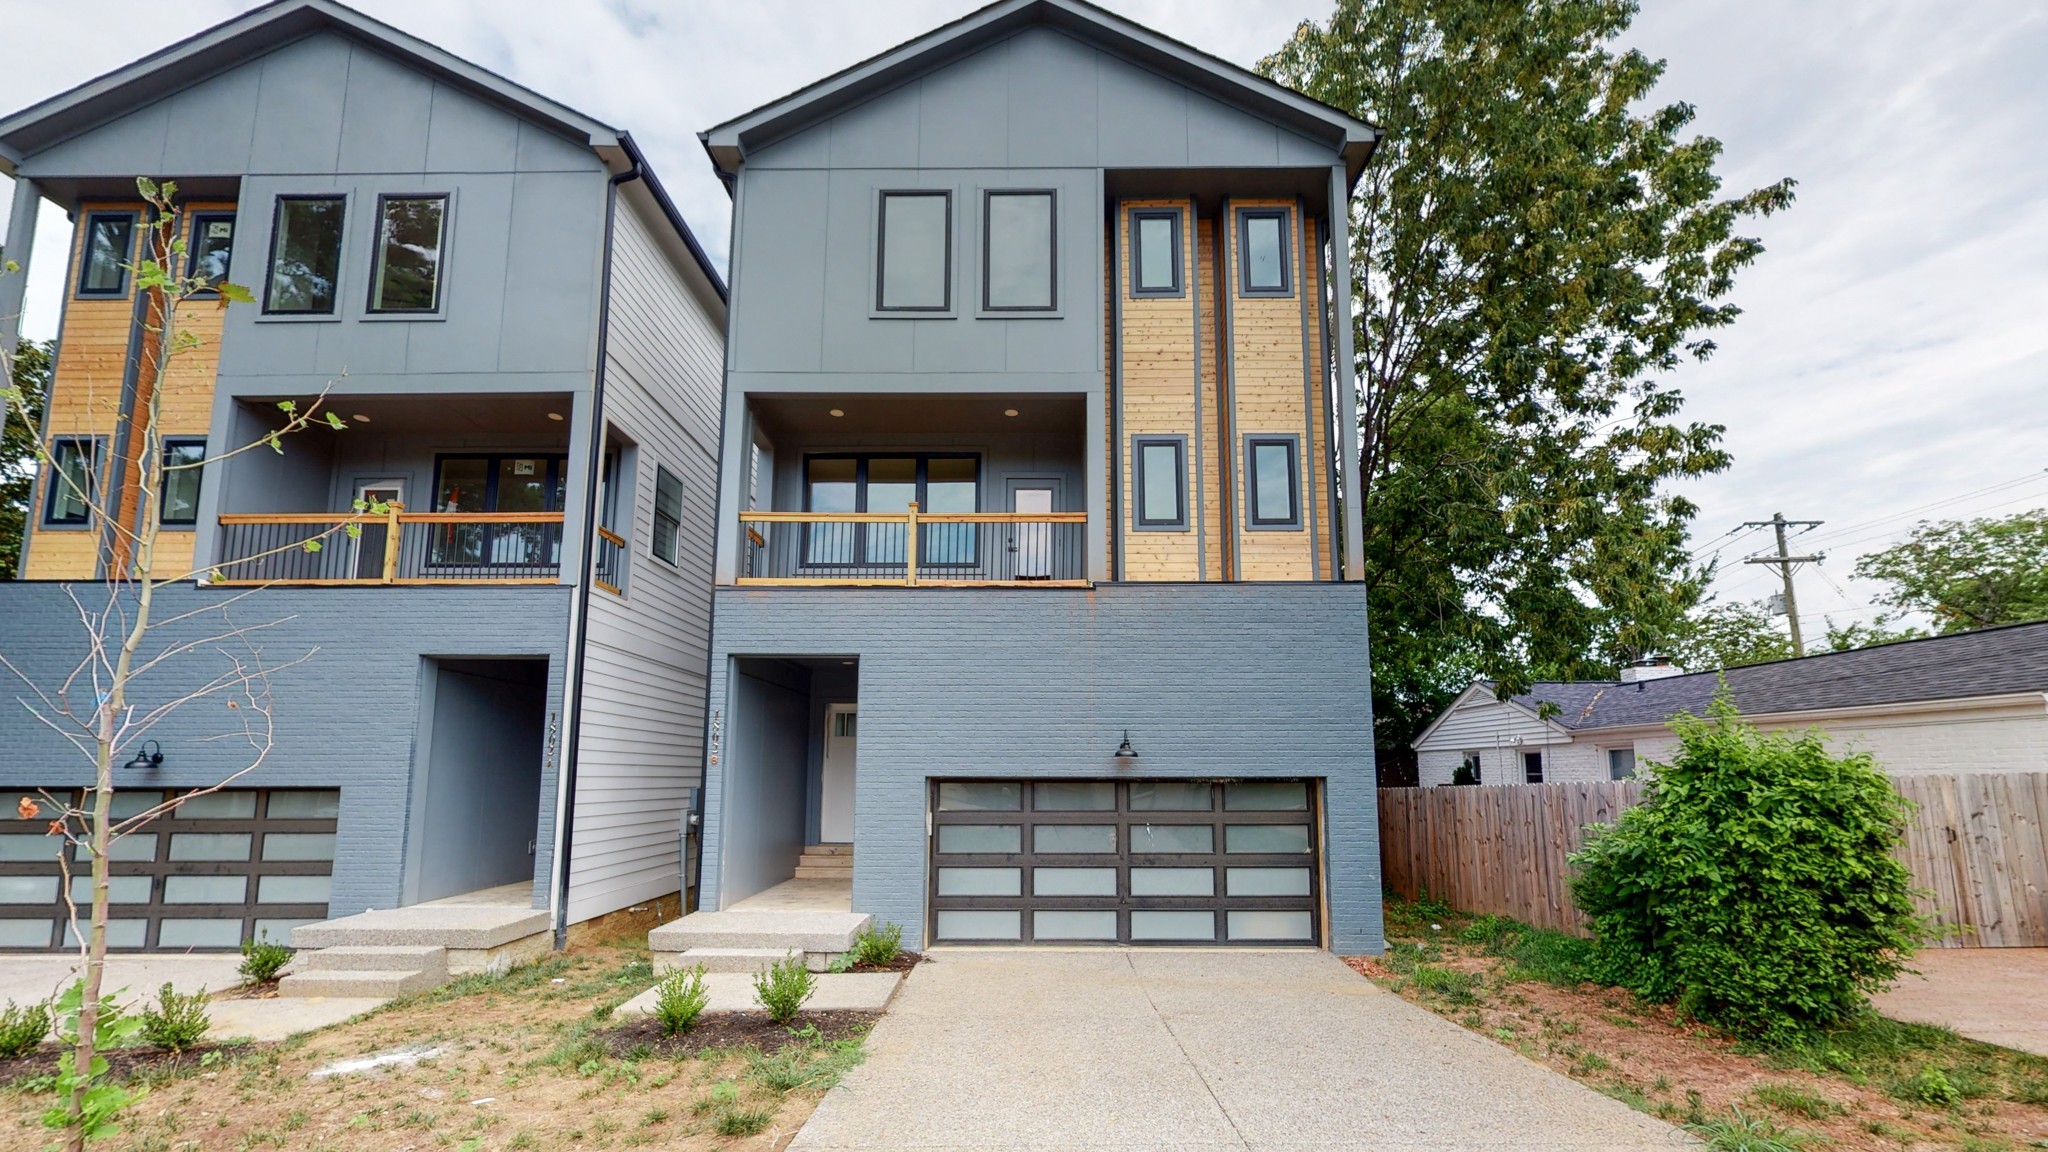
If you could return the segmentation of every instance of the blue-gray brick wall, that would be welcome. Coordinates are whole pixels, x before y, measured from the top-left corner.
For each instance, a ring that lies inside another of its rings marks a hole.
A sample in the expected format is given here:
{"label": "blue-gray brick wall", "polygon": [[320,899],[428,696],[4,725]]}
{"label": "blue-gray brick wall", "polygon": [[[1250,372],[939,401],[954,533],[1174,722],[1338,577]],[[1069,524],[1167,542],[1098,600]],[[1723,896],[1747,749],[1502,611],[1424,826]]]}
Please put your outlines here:
{"label": "blue-gray brick wall", "polygon": [[[854,908],[904,925],[908,939],[925,939],[927,780],[953,776],[1288,777],[1323,781],[1331,945],[1339,952],[1378,952],[1383,945],[1364,589],[1359,584],[1118,584],[1086,589],[721,589],[716,593],[712,693],[728,742],[741,728],[730,720],[733,662],[748,657],[850,657],[859,659]],[[703,872],[704,907],[719,908],[722,774],[741,761],[728,743],[707,781]],[[1136,762],[1112,758],[1125,730],[1140,755]]]}
{"label": "blue-gray brick wall", "polygon": [[[546,657],[549,661],[548,710],[560,715],[570,589],[556,586],[215,589],[173,584],[155,591],[154,619],[190,618],[150,633],[148,655],[240,627],[245,633],[175,657],[138,679],[131,702],[145,708],[188,692],[230,668],[228,651],[268,667],[276,741],[259,767],[237,786],[341,788],[341,807],[330,913],[336,916],[398,905],[402,885],[423,657]],[[105,607],[104,585],[0,581],[0,652],[45,690],[53,693],[84,654],[87,635],[70,594],[87,606]],[[180,707],[149,735],[161,742],[165,760],[159,771],[122,773],[116,787],[200,787],[248,766],[253,751],[240,734],[243,709],[228,710],[223,696]],[[90,783],[91,764],[16,701],[31,696],[18,678],[0,668],[0,789]],[[554,831],[555,762],[543,768],[541,816],[535,863],[537,907],[544,902]],[[81,711],[91,708],[91,688],[82,686],[72,697]]]}

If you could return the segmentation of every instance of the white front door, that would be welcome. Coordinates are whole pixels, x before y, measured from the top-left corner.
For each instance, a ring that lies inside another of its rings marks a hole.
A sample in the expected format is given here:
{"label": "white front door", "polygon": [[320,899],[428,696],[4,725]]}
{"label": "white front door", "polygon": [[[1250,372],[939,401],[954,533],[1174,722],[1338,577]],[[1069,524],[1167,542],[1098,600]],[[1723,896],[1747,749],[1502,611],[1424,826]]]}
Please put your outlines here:
{"label": "white front door", "polygon": [[820,840],[826,843],[852,843],[854,838],[854,801],[856,766],[857,705],[837,704],[828,707],[822,770],[820,813]]}
{"label": "white front door", "polygon": [[[1048,523],[1017,523],[1010,526],[1014,532],[1012,547],[1015,554],[1015,578],[1021,580],[1051,578],[1053,563],[1053,545],[1052,526]],[[1017,486],[1012,491],[1012,512],[1022,514],[1050,514],[1053,510],[1053,491],[1051,487]]]}
{"label": "white front door", "polygon": [[[382,579],[388,529],[385,523],[365,522],[354,541],[355,555],[350,569],[355,579]],[[403,503],[403,480],[366,481],[358,486],[355,499],[369,506],[381,503]]]}

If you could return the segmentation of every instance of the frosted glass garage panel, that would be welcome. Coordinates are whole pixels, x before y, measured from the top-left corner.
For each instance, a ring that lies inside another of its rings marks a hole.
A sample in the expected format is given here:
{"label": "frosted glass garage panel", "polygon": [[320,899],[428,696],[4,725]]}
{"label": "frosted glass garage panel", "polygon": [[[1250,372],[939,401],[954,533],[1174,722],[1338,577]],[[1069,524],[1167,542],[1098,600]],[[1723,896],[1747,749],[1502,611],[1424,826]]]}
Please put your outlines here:
{"label": "frosted glass garage panel", "polygon": [[1213,787],[1209,781],[1135,781],[1129,785],[1130,808],[1134,811],[1207,811],[1213,809]]}
{"label": "frosted glass garage panel", "polygon": [[1021,892],[1021,869],[992,867],[943,867],[938,870],[938,894],[942,896],[1018,896]]}
{"label": "frosted glass garage panel", "polygon": [[46,919],[0,919],[0,948],[44,949],[50,946],[53,927],[53,921]]}
{"label": "frosted glass garage panel", "polygon": [[1014,910],[941,910],[936,913],[936,933],[939,938],[949,940],[1021,940],[1021,912]]}
{"label": "frosted glass garage panel", "polygon": [[240,904],[245,902],[247,893],[247,876],[170,876],[165,878],[164,899],[165,904]]}
{"label": "frosted glass garage panel", "polygon": [[987,825],[947,824],[938,827],[938,851],[942,853],[1016,853],[1021,851],[1021,825]]}
{"label": "frosted glass garage panel", "polygon": [[315,918],[260,918],[255,921],[253,939],[282,944],[289,944],[291,929],[300,926],[322,922]]}
{"label": "frosted glass garage panel", "polygon": [[[154,833],[129,833],[113,841],[109,846],[108,857],[110,861],[153,862],[156,858],[158,836]],[[87,846],[81,844],[77,854],[81,867],[85,867],[92,855]]]}
{"label": "frosted glass garage panel", "polygon": [[45,862],[54,864],[61,850],[61,839],[44,835],[22,834],[0,835],[0,862]]}
{"label": "frosted glass garage panel", "polygon": [[1016,811],[1021,809],[1021,785],[1016,782],[986,781],[956,781],[941,783],[938,787],[938,806],[940,811]]}
{"label": "frosted glass garage panel", "polygon": [[1226,917],[1227,937],[1232,940],[1311,941],[1313,937],[1313,915],[1307,911],[1238,910],[1228,912]]}
{"label": "frosted glass garage panel", "polygon": [[1252,824],[1248,825],[1227,825],[1225,831],[1226,851],[1230,853],[1307,853],[1309,849],[1309,828],[1305,825]]}
{"label": "frosted glass garage panel", "polygon": [[1117,872],[1115,868],[1072,868],[1040,867],[1033,870],[1033,894],[1037,896],[1116,896]]}
{"label": "frosted glass garage panel", "polygon": [[240,944],[242,936],[242,921],[238,918],[221,920],[209,919],[167,919],[160,922],[158,932],[158,947],[163,948],[235,948]]}
{"label": "frosted glass garage panel", "polygon": [[169,859],[173,861],[247,861],[250,856],[252,836],[248,833],[176,833],[171,836]]}
{"label": "frosted glass garage panel", "polygon": [[329,902],[331,891],[331,877],[322,875],[266,875],[259,878],[257,902],[265,904],[325,904]]}
{"label": "frosted glass garage panel", "polygon": [[1033,938],[1038,941],[1077,940],[1093,940],[1114,941],[1117,934],[1116,912],[1112,910],[1038,910],[1033,913]]}
{"label": "frosted glass garage panel", "polygon": [[[110,920],[107,925],[106,934],[107,947],[117,949],[139,949],[145,946],[148,921],[137,919],[119,920]],[[67,920],[64,930],[64,947],[77,947],[80,940]],[[86,920],[82,915],[81,924]]]}
{"label": "frosted glass garage panel", "polygon": [[59,878],[55,874],[39,876],[0,876],[0,904],[49,904],[57,899]]}
{"label": "frosted glass garage panel", "polygon": [[1040,811],[1110,811],[1116,808],[1115,783],[1110,781],[1042,781],[1033,785],[1033,809]]}
{"label": "frosted glass garage panel", "polygon": [[1134,896],[1190,896],[1205,897],[1214,895],[1214,869],[1206,868],[1134,867],[1130,870],[1130,894]]}
{"label": "frosted glass garage panel", "polygon": [[1213,940],[1215,936],[1215,914],[1211,911],[1167,910],[1139,910],[1130,912],[1132,940]]}
{"label": "frosted glass garage panel", "polygon": [[336,835],[331,833],[268,833],[264,836],[263,859],[267,861],[331,861],[334,857]]}
{"label": "frosted glass garage panel", "polygon": [[140,791],[117,790],[110,801],[110,814],[114,819],[123,820],[139,815],[162,803],[164,795],[161,791],[144,790]]}
{"label": "frosted glass garage panel", "polygon": [[1133,824],[1129,828],[1131,853],[1138,854],[1210,853],[1215,851],[1213,826],[1207,825]]}
{"label": "frosted glass garage panel", "polygon": [[1308,806],[1307,784],[1299,781],[1257,781],[1226,784],[1224,791],[1224,806],[1226,811],[1251,811],[1306,810]]}
{"label": "frosted glass garage panel", "polygon": [[338,819],[340,796],[339,790],[281,790],[270,792],[267,810],[268,817],[276,819]]}
{"label": "frosted glass garage panel", "polygon": [[[150,900],[152,888],[152,878],[148,876],[109,876],[109,902],[115,904],[147,904]],[[73,876],[71,888],[72,901],[84,911],[93,898],[92,878],[88,876]]]}
{"label": "frosted glass garage panel", "polygon": [[1033,828],[1033,852],[1041,853],[1099,854],[1116,852],[1116,827],[1112,825],[1085,825],[1041,824]]}
{"label": "frosted glass garage panel", "polygon": [[188,798],[178,805],[174,812],[175,817],[182,819],[249,819],[255,816],[256,794],[252,791],[221,791]]}
{"label": "frosted glass garage panel", "polygon": [[1226,885],[1227,895],[1232,897],[1253,896],[1306,896],[1310,894],[1310,870],[1306,868],[1271,868],[1233,867],[1227,869]]}

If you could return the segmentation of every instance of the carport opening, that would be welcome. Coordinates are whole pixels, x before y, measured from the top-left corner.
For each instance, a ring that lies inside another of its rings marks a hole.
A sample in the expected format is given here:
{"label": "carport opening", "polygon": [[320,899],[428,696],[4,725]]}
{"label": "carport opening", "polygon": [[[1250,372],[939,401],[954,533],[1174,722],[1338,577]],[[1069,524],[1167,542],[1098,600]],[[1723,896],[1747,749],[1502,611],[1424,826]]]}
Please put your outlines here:
{"label": "carport opening", "polygon": [[735,662],[724,810],[725,851],[720,896],[726,909],[749,900],[790,907],[843,905],[850,891],[855,835],[855,792],[858,732],[858,660],[851,656],[741,658]]}
{"label": "carport opening", "polygon": [[533,882],[547,719],[547,659],[427,658],[423,670],[421,754],[415,780],[415,808],[406,881],[406,904]]}

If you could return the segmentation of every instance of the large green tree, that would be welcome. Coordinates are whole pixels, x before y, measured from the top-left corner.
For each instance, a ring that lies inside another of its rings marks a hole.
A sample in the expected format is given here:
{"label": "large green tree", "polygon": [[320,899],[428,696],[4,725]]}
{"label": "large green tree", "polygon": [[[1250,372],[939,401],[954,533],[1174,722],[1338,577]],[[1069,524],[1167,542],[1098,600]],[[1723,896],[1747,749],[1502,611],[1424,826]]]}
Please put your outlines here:
{"label": "large green tree", "polygon": [[2048,619],[2048,510],[2038,509],[1998,518],[1920,522],[1904,542],[1859,559],[1853,574],[1888,585],[1877,602],[1898,611],[1925,613],[1941,633]]}
{"label": "large green tree", "polygon": [[36,444],[53,363],[54,342],[39,343],[23,340],[18,345],[12,363],[12,381],[22,400],[21,406],[6,405],[4,429],[0,429],[0,580],[17,577],[37,468]]}
{"label": "large green tree", "polygon": [[1684,361],[1712,353],[1710,334],[1739,313],[1727,300],[1736,273],[1762,251],[1737,225],[1790,203],[1790,180],[1727,198],[1714,171],[1720,143],[1685,133],[1692,107],[1650,100],[1663,65],[1617,45],[1637,10],[1630,0],[1340,0],[1326,23],[1304,23],[1261,70],[1289,86],[1383,126],[1387,134],[1355,197],[1351,219],[1364,531],[1379,744],[1402,745],[1474,674],[1515,689],[1535,676],[1608,675],[1616,663],[1662,647],[1701,592],[1701,573],[1688,567],[1684,536],[1695,507],[1668,492],[1667,482],[1725,469],[1720,427],[1681,419],[1682,396],[1664,379]]}

